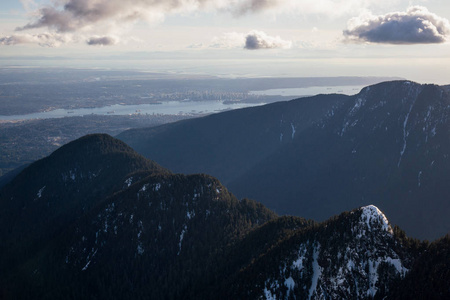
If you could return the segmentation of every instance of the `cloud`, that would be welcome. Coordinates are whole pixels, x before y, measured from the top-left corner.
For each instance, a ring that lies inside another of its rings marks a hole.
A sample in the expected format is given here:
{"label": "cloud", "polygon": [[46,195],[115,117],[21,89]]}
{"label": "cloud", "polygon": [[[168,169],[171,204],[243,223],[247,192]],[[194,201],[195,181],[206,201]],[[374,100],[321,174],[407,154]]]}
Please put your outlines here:
{"label": "cloud", "polygon": [[355,18],[350,19],[348,23],[348,29],[343,32],[346,41],[353,42],[364,42],[394,44],[419,44],[442,43],[446,41],[447,37],[450,33],[450,24],[448,20],[430,12],[425,7],[419,6],[409,7],[406,12],[395,12],[384,15],[376,16],[369,14],[365,14]]}
{"label": "cloud", "polygon": [[245,44],[245,34],[241,33],[233,32],[227,32],[229,33],[224,33],[219,37],[214,37],[212,41],[211,45],[208,46],[211,48],[224,48],[228,49],[239,48],[243,48]]}
{"label": "cloud", "polygon": [[43,33],[39,34],[22,34],[5,36],[0,38],[0,45],[6,45],[6,46],[22,44],[37,44],[43,47],[58,47],[74,40],[72,36],[68,35],[63,35],[55,33]]}
{"label": "cloud", "polygon": [[37,5],[35,1],[33,0],[20,0],[20,1],[22,5],[26,11],[34,11],[37,7]]}
{"label": "cloud", "polygon": [[[312,17],[315,19],[320,16],[324,16],[331,18],[341,17],[345,15],[358,13],[365,9],[383,9],[405,0],[229,0],[226,10],[231,11],[234,15],[241,16],[246,14],[265,13],[276,15],[281,13],[294,14],[298,15],[304,18]],[[210,2],[219,2],[222,0],[213,0]]]}
{"label": "cloud", "polygon": [[252,30],[246,34],[244,33],[233,32],[223,33],[221,36],[212,38],[212,43],[207,47],[212,48],[235,49],[246,49],[250,50],[267,49],[274,49],[279,48],[284,49],[288,49],[292,47],[292,42],[283,40],[279,36],[273,37],[268,35],[264,32],[255,30]]}
{"label": "cloud", "polygon": [[[115,25],[140,21],[161,21],[169,14],[177,14],[211,10],[230,13],[241,16],[245,14],[265,12],[275,14],[284,12],[305,14],[342,15],[343,13],[359,9],[364,5],[395,0],[304,0],[300,1],[296,0],[126,0],[53,0],[51,3],[43,6],[35,12],[35,19],[23,26],[17,28],[18,31],[40,28],[48,28],[60,32],[72,32],[89,29],[100,24]],[[22,0],[25,7],[33,7],[34,0]]]}
{"label": "cloud", "polygon": [[250,0],[246,1],[239,1],[238,5],[234,6],[232,10],[235,14],[240,15],[242,15],[248,13],[252,13],[264,11],[287,5],[290,1],[282,0]]}
{"label": "cloud", "polygon": [[118,39],[114,37],[108,36],[104,36],[98,37],[100,36],[95,36],[90,38],[85,42],[89,45],[100,46],[105,46],[114,45],[118,43]]}
{"label": "cloud", "polygon": [[[125,41],[127,32],[138,22],[146,22],[150,23],[161,22],[169,15],[186,14],[201,12],[231,13],[232,15],[241,17],[248,14],[262,13],[269,14],[272,18],[281,13],[296,14],[303,16],[311,15],[341,16],[350,12],[355,14],[365,7],[379,6],[389,2],[400,0],[293,0],[125,0],[20,0],[29,13],[30,18],[28,23],[16,28],[16,31],[24,31],[40,29],[61,34],[70,33],[85,36],[121,36],[121,41]],[[260,48],[265,47],[263,42]]]}
{"label": "cloud", "polygon": [[245,44],[244,48],[249,50],[268,49],[274,49],[279,48],[284,49],[288,49],[292,47],[292,42],[283,40],[278,36],[274,37],[270,36],[263,32],[254,30],[249,33],[245,38]]}
{"label": "cloud", "polygon": [[201,9],[205,9],[211,6],[218,8],[228,5],[226,1],[218,0],[129,0],[125,1],[121,0],[63,0],[61,1],[54,1],[52,5],[47,5],[38,10],[36,19],[21,27],[16,28],[17,31],[46,27],[61,32],[72,32],[87,29],[95,25],[107,23],[108,24],[120,24],[141,21],[161,21],[166,14],[194,11]]}

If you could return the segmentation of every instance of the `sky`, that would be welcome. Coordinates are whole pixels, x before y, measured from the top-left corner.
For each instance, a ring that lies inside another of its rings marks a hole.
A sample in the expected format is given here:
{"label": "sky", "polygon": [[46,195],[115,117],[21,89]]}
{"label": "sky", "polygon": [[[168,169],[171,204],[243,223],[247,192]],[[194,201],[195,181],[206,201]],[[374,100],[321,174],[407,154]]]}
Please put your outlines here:
{"label": "sky", "polygon": [[305,77],[328,76],[394,76],[425,83],[450,84],[450,1],[444,0],[186,0],[2,0],[0,4],[0,67],[14,66],[137,69],[148,71],[163,71],[236,77],[287,76]]}

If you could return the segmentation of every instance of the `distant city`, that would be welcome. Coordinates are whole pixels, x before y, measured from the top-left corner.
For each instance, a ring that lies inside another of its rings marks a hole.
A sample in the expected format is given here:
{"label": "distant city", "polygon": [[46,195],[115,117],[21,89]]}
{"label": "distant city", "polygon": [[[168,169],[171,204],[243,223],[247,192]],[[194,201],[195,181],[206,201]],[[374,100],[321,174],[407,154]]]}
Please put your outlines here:
{"label": "distant city", "polygon": [[212,76],[140,72],[142,71],[41,68],[0,68],[0,176],[16,168],[45,156],[65,144],[86,134],[99,132],[116,135],[126,129],[155,126],[188,118],[198,117],[226,110],[236,109],[291,99],[319,93],[358,93],[360,87],[396,78],[358,77],[302,78],[222,78]]}

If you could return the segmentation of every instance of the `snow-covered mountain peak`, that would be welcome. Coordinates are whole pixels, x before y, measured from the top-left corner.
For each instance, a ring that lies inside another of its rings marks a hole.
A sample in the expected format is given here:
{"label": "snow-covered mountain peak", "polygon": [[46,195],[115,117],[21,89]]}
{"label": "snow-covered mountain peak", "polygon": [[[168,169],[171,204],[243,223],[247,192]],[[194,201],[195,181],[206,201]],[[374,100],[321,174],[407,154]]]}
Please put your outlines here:
{"label": "snow-covered mountain peak", "polygon": [[367,205],[369,206],[362,207],[360,208],[361,212],[360,223],[366,223],[369,230],[369,231],[373,230],[375,228],[380,228],[381,226],[381,230],[386,231],[392,234],[394,232],[393,231],[386,217],[376,206],[372,205]]}
{"label": "snow-covered mountain peak", "polygon": [[[410,268],[408,255],[406,255],[402,245],[397,243],[391,227],[385,215],[375,205],[368,205],[355,210],[348,214],[346,213],[308,230],[301,230],[283,243],[266,257],[262,256],[260,261],[246,271],[250,279],[258,272],[253,267],[266,269],[269,264],[271,271],[257,285],[246,287],[242,290],[257,291],[259,297],[269,299],[371,299],[386,292],[389,287],[389,281],[404,278]],[[352,225],[350,234],[348,224]]]}

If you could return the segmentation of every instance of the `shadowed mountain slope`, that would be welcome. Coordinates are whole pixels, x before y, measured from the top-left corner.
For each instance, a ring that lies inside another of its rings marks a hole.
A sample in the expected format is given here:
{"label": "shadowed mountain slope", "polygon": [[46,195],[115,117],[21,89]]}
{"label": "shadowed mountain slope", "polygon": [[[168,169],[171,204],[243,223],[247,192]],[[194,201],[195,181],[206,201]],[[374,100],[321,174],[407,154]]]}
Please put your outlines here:
{"label": "shadowed mountain slope", "polygon": [[86,211],[103,201],[104,197],[121,189],[126,175],[140,170],[144,170],[149,173],[167,173],[167,170],[138,154],[124,143],[107,135],[89,135],[63,146],[51,155],[32,164],[25,169],[0,191],[0,224],[3,241],[0,247],[1,258],[0,262],[3,269],[14,263],[14,258],[21,259],[31,251],[36,251],[82,215]]}
{"label": "shadowed mountain slope", "polygon": [[292,214],[320,221],[340,212],[371,203],[380,206],[391,216],[391,220],[406,230],[408,234],[420,238],[434,239],[447,233],[450,229],[448,197],[450,197],[450,187],[446,184],[450,179],[450,147],[449,116],[450,98],[446,88],[434,85],[422,85],[408,81],[392,81],[364,88],[359,94],[353,96],[333,95],[322,95],[224,113],[154,128],[133,130],[122,133],[118,137],[146,156],[179,172],[205,172],[218,177],[236,196],[257,199],[280,214]]}
{"label": "shadowed mountain slope", "polygon": [[201,174],[193,175],[173,174],[139,155],[123,143],[105,135],[93,135],[75,141],[26,169],[0,192],[0,203],[4,212],[0,232],[1,241],[0,299],[275,299],[298,298],[321,299],[328,298],[367,299],[408,294],[409,284],[413,281],[421,295],[430,295],[437,299],[447,299],[450,293],[445,289],[449,274],[446,269],[449,245],[447,237],[430,244],[408,238],[399,228],[391,226],[384,214],[376,207],[371,205],[343,213],[322,223],[295,217],[279,217],[261,204],[248,199],[238,200],[216,178]]}
{"label": "shadowed mountain slope", "polygon": [[230,182],[238,178],[284,145],[288,144],[303,131],[319,121],[328,113],[343,104],[350,97],[342,95],[331,95],[306,98],[288,102],[280,102],[250,109],[240,109],[199,118],[170,124],[153,128],[135,129],[120,134],[118,138],[124,141],[140,153],[155,160],[175,172],[188,173],[202,173],[213,174],[226,185]]}

